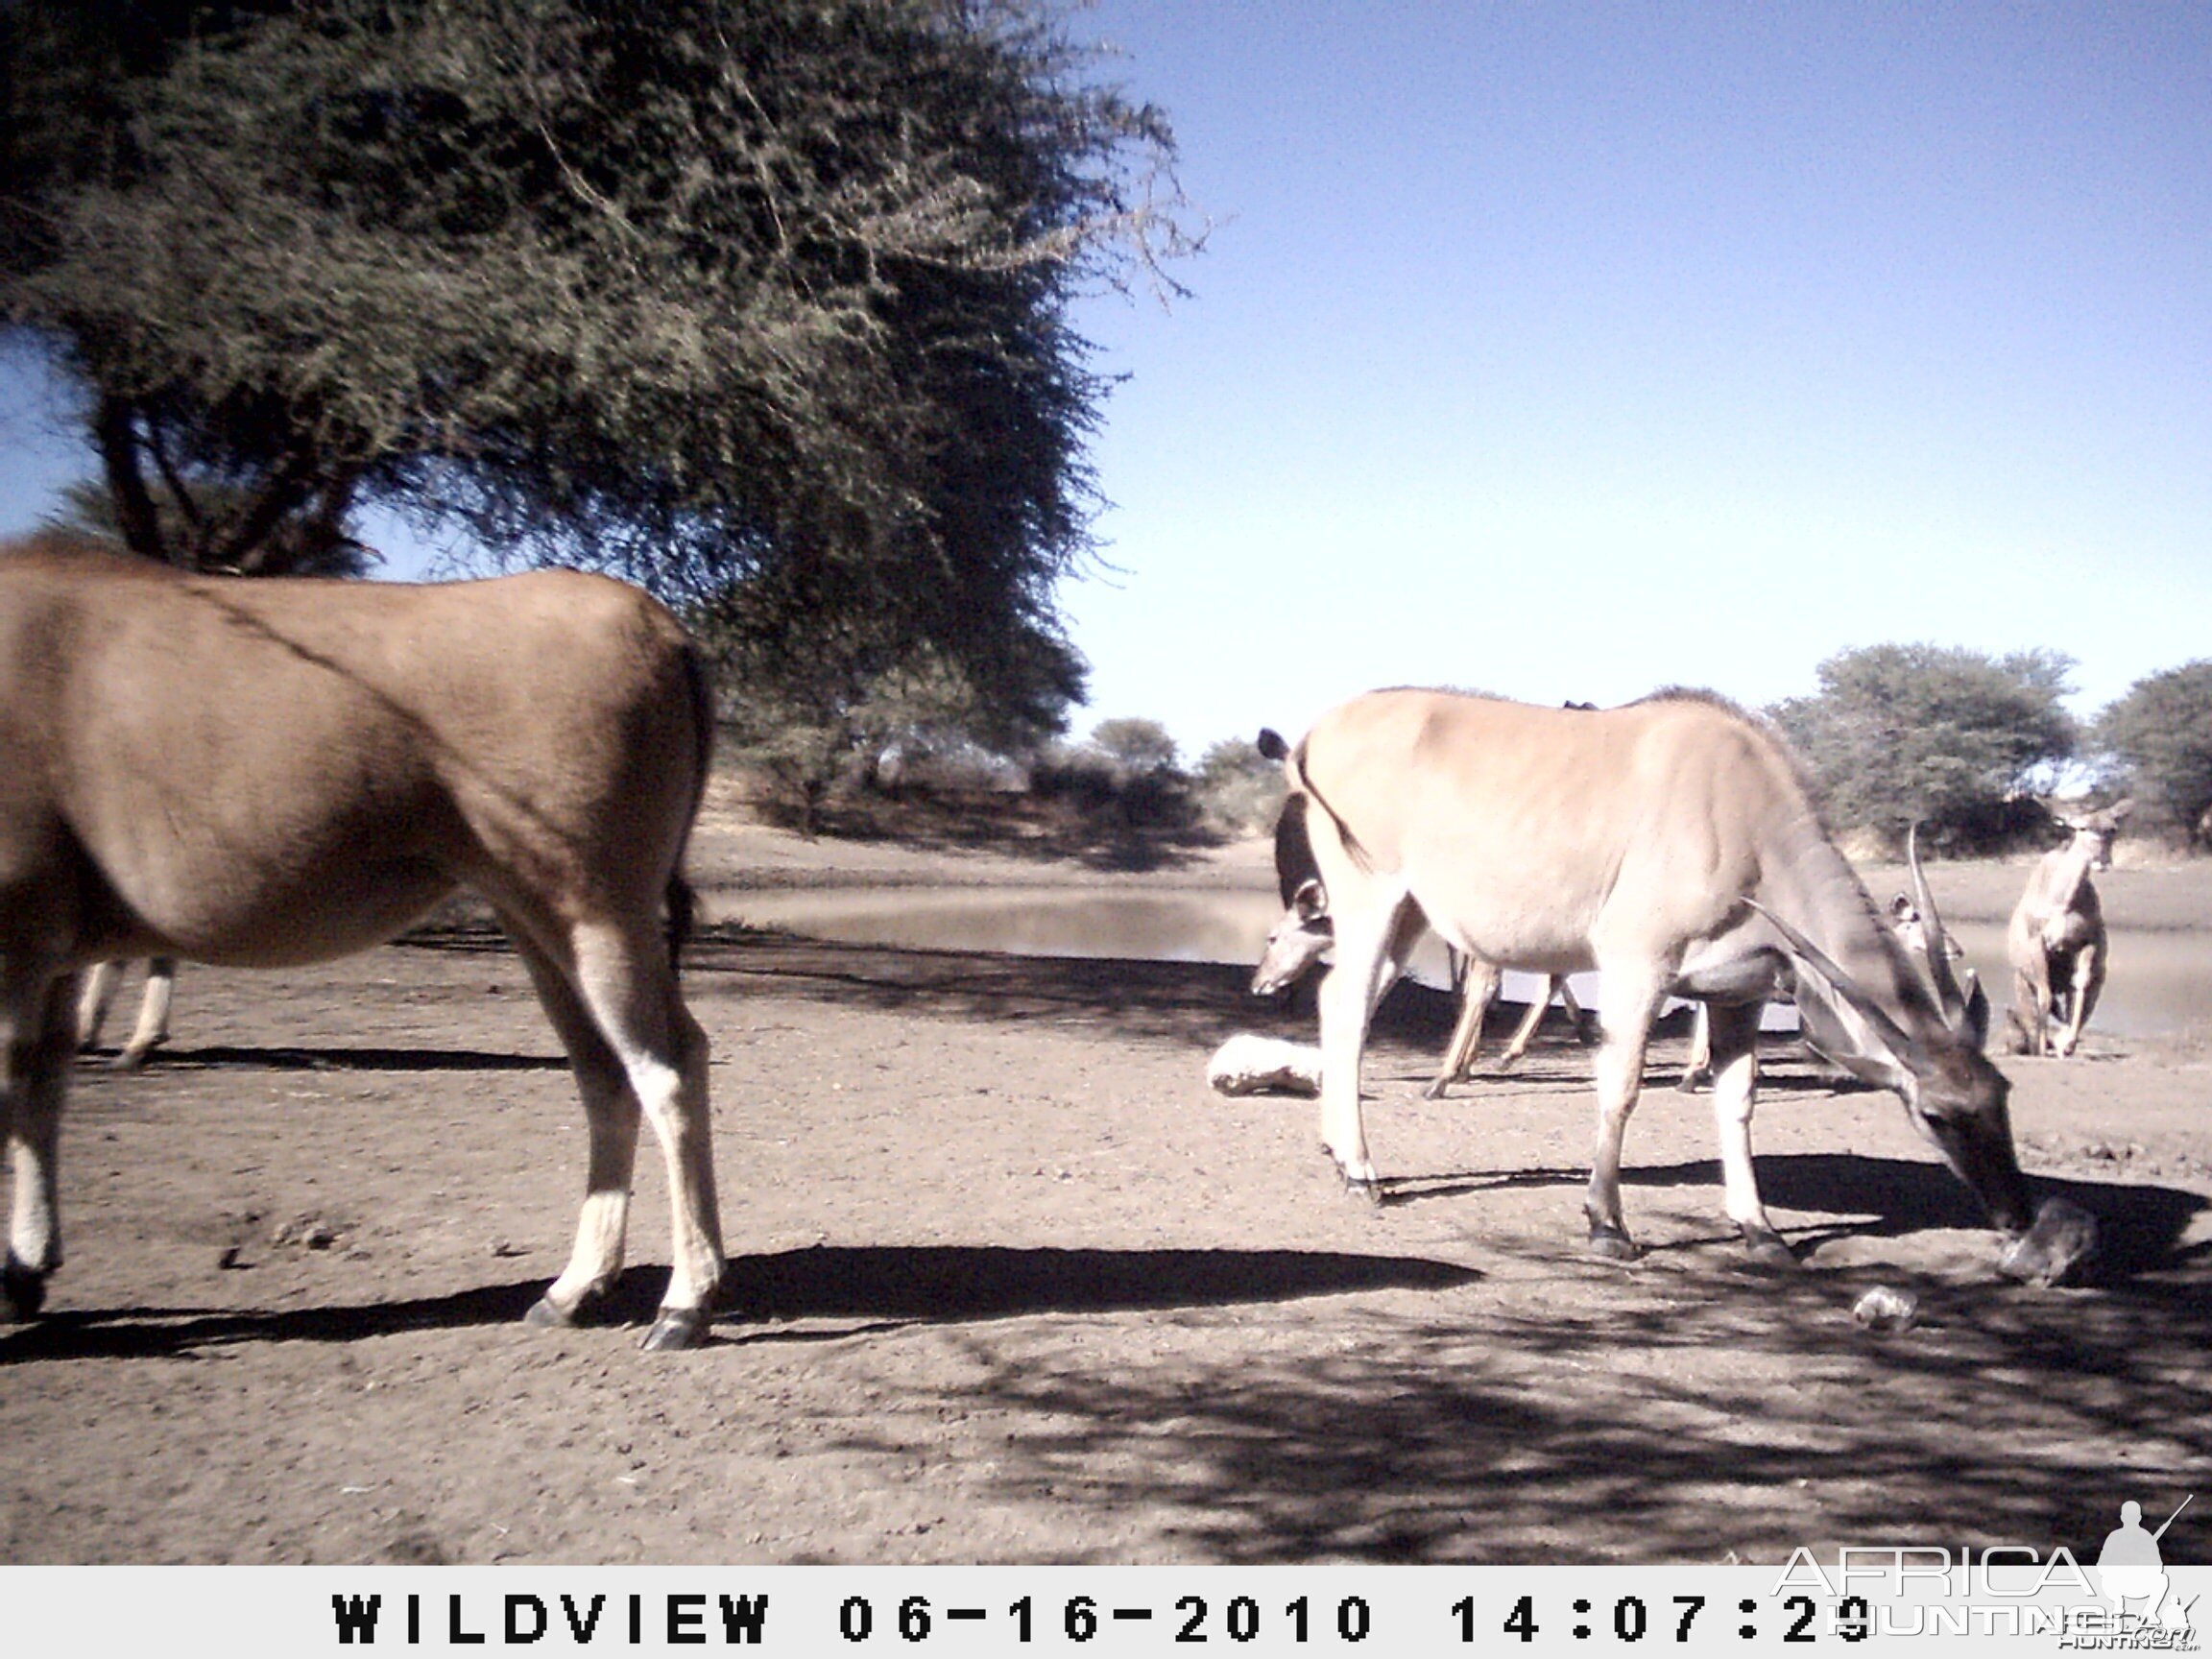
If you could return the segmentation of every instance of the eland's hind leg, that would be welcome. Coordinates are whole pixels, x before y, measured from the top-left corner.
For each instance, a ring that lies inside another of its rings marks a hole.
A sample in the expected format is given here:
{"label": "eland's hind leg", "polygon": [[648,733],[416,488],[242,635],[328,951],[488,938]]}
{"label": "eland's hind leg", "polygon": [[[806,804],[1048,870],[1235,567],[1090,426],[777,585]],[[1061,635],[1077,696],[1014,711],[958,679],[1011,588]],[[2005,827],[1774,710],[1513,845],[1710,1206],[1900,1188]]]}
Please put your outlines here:
{"label": "eland's hind leg", "polygon": [[1755,1261],[1771,1265],[1796,1265],[1796,1258],[1769,1221],[1758,1190],[1751,1150],[1750,1128],[1755,1106],[1758,1072],[1756,1044],[1763,1003],[1736,1005],[1719,1004],[1709,1006],[1708,1022],[1714,1107],[1724,1178],[1726,1212],[1739,1228]]}
{"label": "eland's hind leg", "polygon": [[703,1338],[725,1265],[713,1168],[709,1096],[707,1037],[683,1001],[667,947],[656,921],[579,926],[574,933],[575,984],[600,1033],[622,1066],[636,1098],[662,1146],[669,1187],[672,1232],[672,1277],[657,1321],[645,1341],[647,1348],[686,1347]]}
{"label": "eland's hind leg", "polygon": [[641,1109],[623,1062],[602,1034],[565,971],[518,928],[510,929],[541,1001],[568,1056],[587,1119],[589,1145],[587,1188],[571,1255],[565,1268],[526,1316],[533,1325],[564,1326],[583,1321],[613,1288],[623,1263],[626,1227]]}
{"label": "eland's hind leg", "polygon": [[11,960],[0,988],[11,1028],[5,1092],[0,1097],[0,1119],[14,1172],[7,1258],[0,1271],[0,1316],[33,1318],[43,1305],[45,1279],[62,1262],[58,1196],[59,1131],[69,1073],[77,1044],[76,974],[54,974],[48,965]]}

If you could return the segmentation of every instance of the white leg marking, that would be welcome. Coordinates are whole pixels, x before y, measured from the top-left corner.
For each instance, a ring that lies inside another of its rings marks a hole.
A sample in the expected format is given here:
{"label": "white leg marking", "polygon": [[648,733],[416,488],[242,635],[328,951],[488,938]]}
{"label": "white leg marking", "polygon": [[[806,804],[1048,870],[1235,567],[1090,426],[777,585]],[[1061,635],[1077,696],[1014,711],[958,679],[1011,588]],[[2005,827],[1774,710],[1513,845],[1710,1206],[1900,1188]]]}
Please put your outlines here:
{"label": "white leg marking", "polygon": [[713,1170],[708,1087],[709,1049],[705,1034],[685,1007],[657,927],[638,937],[611,929],[578,930],[578,978],[583,997],[662,1146],[671,1198],[672,1271],[662,1312],[706,1315],[712,1304],[725,1265]]}

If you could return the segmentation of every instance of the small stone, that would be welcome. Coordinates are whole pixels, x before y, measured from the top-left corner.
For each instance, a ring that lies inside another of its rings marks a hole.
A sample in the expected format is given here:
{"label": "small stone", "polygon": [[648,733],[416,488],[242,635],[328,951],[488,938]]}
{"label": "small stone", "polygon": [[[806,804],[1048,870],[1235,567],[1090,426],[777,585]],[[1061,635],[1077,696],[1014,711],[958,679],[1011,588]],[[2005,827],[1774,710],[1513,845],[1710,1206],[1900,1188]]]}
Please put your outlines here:
{"label": "small stone", "polygon": [[1853,1317],[1862,1325],[1874,1332],[1891,1332],[1909,1330],[1917,1321],[1918,1300],[1911,1293],[1884,1286],[1878,1286],[1863,1294],[1854,1307]]}

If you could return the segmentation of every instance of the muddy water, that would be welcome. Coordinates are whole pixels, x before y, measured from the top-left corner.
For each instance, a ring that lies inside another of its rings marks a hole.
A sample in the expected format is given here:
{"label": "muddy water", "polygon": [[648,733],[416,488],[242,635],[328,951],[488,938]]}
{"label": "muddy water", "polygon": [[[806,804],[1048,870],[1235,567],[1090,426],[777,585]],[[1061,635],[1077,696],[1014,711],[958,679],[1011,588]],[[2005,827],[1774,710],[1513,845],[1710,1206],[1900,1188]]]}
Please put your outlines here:
{"label": "muddy water", "polygon": [[716,902],[714,911],[721,919],[842,943],[1111,959],[1254,962],[1281,907],[1271,895],[1260,892],[1072,890],[1065,887],[837,891],[747,892]]}
{"label": "muddy water", "polygon": [[[2200,1035],[2212,1029],[2212,940],[2197,930],[2115,929],[2112,933],[2106,982],[2089,1022],[2090,1030],[2129,1037],[2171,1037],[2194,1030]],[[1978,970],[2000,1019],[2012,1000],[2013,983],[2005,950],[2005,927],[1996,925],[1954,924],[1950,929],[1966,951],[1965,961]]]}
{"label": "muddy water", "polygon": [[[1254,963],[1281,908],[1267,892],[1085,890],[1054,887],[843,891],[749,892],[725,898],[715,908],[724,920],[839,942],[1059,956]],[[2171,1036],[2212,1028],[2212,940],[2194,930],[2115,930],[2107,983],[2091,1022],[2092,1028],[2117,1036]],[[2002,925],[1968,923],[1952,926],[2001,1015],[2012,997]],[[1448,982],[1442,950],[1431,939],[1414,960],[1414,975],[1433,985]],[[1526,1000],[1542,986],[1534,976],[1508,973],[1503,994],[1508,1000]],[[1579,974],[1571,982],[1578,998],[1596,1006],[1596,976]]]}

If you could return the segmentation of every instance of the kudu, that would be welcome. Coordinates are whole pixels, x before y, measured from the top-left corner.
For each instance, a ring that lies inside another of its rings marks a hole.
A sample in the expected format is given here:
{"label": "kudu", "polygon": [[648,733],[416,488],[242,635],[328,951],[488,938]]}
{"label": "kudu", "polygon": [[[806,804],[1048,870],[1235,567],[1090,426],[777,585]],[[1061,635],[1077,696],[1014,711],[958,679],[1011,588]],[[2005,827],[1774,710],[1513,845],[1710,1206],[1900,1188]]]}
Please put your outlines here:
{"label": "kudu", "polygon": [[2094,1248],[2095,1222],[2060,1198],[2033,1207],[2012,1145],[2006,1081],[1965,1034],[1966,1004],[1945,964],[1932,992],[1820,826],[1794,762],[1768,728],[1709,695],[1669,691],[1613,710],[1570,712],[1447,692],[1403,689],[1365,694],[1326,712],[1284,762],[1290,793],[1302,799],[1334,932],[1335,965],[1321,987],[1321,1138],[1348,1184],[1373,1193],[1378,1180],[1362,1129],[1358,1072],[1376,986],[1419,931],[1414,915],[1469,956],[1552,974],[1593,969],[1602,975],[1596,1152],[1585,1204],[1593,1249],[1618,1260],[1635,1255],[1619,1197],[1622,1139],[1639,1093],[1650,1021],[1670,994],[1709,1002],[1726,1211],[1757,1257],[1794,1260],[1763,1209],[1749,1149],[1761,1006],[1791,982],[1817,1038],[1856,1073],[1896,1092],[1918,1125],[2012,1241],[2002,1265],[2021,1278],[2061,1279]]}
{"label": "kudu", "polygon": [[[149,959],[139,1015],[132,1036],[116,1057],[115,1066],[132,1071],[142,1067],[153,1048],[166,1043],[178,963],[175,957],[159,956]],[[81,1051],[94,1051],[127,963],[107,959],[92,965],[84,976],[84,989],[78,1011],[78,1041]]]}
{"label": "kudu", "polygon": [[2008,958],[2014,972],[2014,1000],[2008,1018],[2013,1051],[2040,1056],[2054,1052],[2050,1024],[2055,1012],[2061,1022],[2055,1052],[2061,1058],[2073,1055],[2101,993],[2107,973],[2108,938],[2091,871],[2110,869],[2113,841],[2133,805],[2129,799],[2100,811],[2061,821],[2070,832],[2068,843],[2039,859],[2011,916],[2007,936]]}
{"label": "kudu", "polygon": [[[1305,800],[1294,795],[1286,800],[1276,829],[1275,860],[1284,911],[1267,937],[1250,987],[1255,995],[1273,996],[1288,989],[1324,958],[1334,938],[1317,868],[1305,834]],[[1496,965],[1454,952],[1452,956],[1459,1010],[1438,1070],[1424,1090],[1425,1098],[1442,1098],[1452,1084],[1467,1079],[1479,1050],[1484,1020],[1501,987],[1502,970]],[[1560,1000],[1579,1031],[1584,1016],[1563,974],[1548,978],[1543,996],[1531,1000],[1499,1062],[1500,1070],[1508,1070],[1524,1056],[1552,1000]],[[1272,729],[1262,729],[1257,745],[1263,757],[1280,761],[1288,755],[1288,744]],[[1377,1003],[1396,978],[1392,968],[1377,986]]]}
{"label": "kudu", "polygon": [[691,915],[680,862],[705,782],[713,724],[700,661],[675,618],[635,588],[565,570],[438,586],[194,577],[49,536],[0,555],[0,1003],[12,1028],[6,1124],[15,1181],[0,1311],[35,1316],[61,1256],[56,1157],[82,967],[109,958],[170,954],[230,966],[291,966],[347,954],[391,938],[460,885],[479,893],[502,921],[573,1066],[589,1131],[585,1198],[569,1262],[530,1313],[532,1323],[567,1324],[601,1305],[620,1270],[640,1113],[661,1141],[671,1192],[673,1271],[648,1347],[685,1347],[703,1335],[723,1265],[709,1138],[706,1039],[679,995],[673,954]]}

